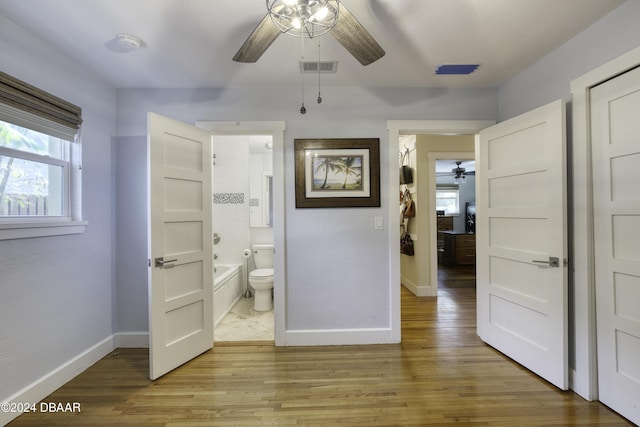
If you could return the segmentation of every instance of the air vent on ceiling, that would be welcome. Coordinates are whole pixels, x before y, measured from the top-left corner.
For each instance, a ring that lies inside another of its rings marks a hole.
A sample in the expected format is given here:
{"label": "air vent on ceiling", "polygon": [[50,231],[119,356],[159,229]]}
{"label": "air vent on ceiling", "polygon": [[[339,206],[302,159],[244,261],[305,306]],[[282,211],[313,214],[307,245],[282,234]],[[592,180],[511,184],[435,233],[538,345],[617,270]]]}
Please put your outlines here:
{"label": "air vent on ceiling", "polygon": [[338,61],[300,61],[300,73],[336,73],[337,71]]}
{"label": "air vent on ceiling", "polygon": [[478,69],[479,64],[445,64],[438,67],[435,72],[436,75],[467,75],[472,73]]}

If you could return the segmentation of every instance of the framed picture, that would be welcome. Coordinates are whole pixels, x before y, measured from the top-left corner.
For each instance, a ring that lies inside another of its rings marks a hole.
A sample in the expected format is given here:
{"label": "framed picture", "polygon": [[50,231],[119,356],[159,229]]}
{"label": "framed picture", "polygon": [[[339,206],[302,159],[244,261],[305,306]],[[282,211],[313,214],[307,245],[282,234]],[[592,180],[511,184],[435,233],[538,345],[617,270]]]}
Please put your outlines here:
{"label": "framed picture", "polygon": [[380,207],[380,169],[379,138],[360,138],[358,139],[294,139],[295,161],[295,182],[296,208],[372,207]]}

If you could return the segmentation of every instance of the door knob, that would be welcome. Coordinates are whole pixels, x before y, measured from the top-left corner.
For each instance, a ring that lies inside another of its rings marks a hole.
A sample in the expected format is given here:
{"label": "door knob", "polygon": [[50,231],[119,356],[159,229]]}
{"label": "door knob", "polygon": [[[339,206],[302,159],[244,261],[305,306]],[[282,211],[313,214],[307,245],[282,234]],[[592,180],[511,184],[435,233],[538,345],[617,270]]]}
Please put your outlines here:
{"label": "door knob", "polygon": [[551,267],[559,267],[559,258],[557,257],[549,257],[549,259],[547,260],[534,260],[531,262],[541,264],[545,264]]}
{"label": "door knob", "polygon": [[164,257],[159,257],[154,259],[155,265],[155,267],[161,268],[164,267],[173,267],[172,263],[178,261],[177,259],[165,260],[164,261]]}

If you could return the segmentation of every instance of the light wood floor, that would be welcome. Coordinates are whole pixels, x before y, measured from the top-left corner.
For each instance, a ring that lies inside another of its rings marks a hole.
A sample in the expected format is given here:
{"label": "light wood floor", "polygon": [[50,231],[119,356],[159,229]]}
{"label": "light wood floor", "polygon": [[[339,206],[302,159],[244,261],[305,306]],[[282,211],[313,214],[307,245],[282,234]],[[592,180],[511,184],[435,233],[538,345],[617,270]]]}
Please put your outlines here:
{"label": "light wood floor", "polygon": [[10,426],[66,426],[70,425],[105,426],[131,425],[146,426],[302,426],[566,426],[626,426],[631,424],[601,404],[584,400],[572,392],[562,392],[482,343],[475,335],[475,292],[473,270],[461,273],[440,271],[442,283],[438,298],[418,298],[402,289],[402,345],[276,348],[271,345],[220,345],[155,382],[148,381],[148,351],[143,349],[123,349],[105,358],[47,398],[47,403],[81,403],[81,413],[30,413],[17,418]]}

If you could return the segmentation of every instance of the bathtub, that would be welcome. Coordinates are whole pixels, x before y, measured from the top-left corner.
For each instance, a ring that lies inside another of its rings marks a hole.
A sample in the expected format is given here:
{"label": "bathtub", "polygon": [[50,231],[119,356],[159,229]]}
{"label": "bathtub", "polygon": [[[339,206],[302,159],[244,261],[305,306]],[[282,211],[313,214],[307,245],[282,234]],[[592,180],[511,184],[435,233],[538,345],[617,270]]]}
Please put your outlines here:
{"label": "bathtub", "polygon": [[215,269],[213,277],[214,294],[213,299],[213,313],[214,329],[233,307],[242,296],[243,289],[242,268],[242,264],[235,264],[231,265],[215,265]]}

